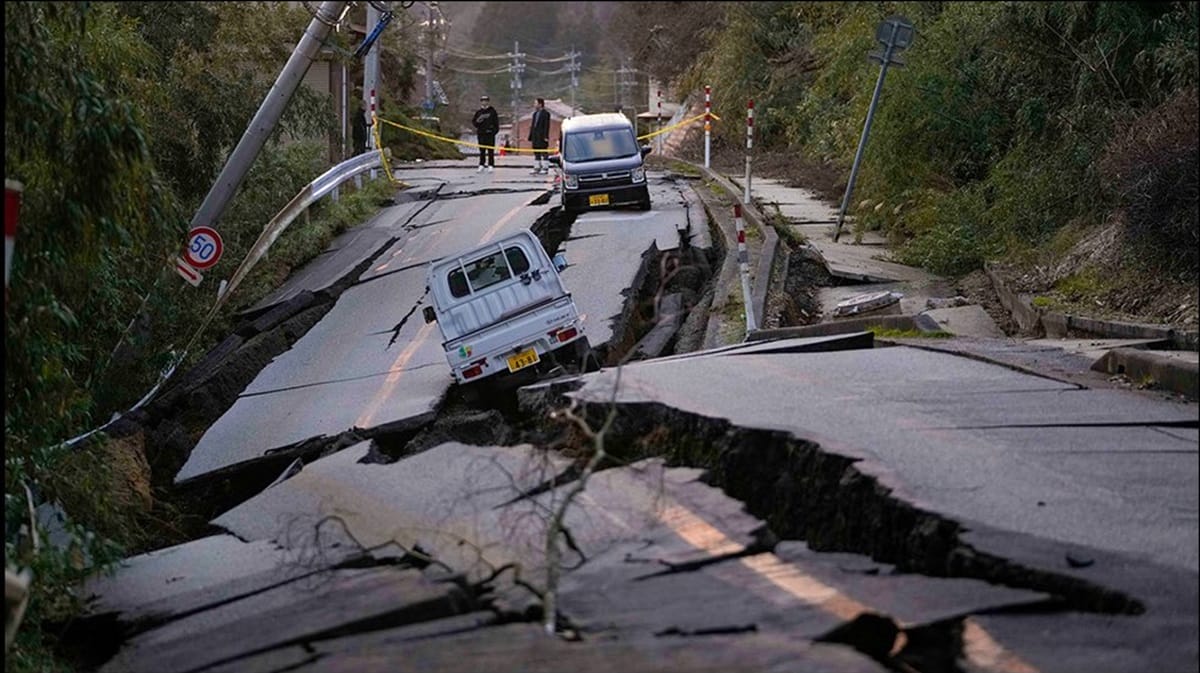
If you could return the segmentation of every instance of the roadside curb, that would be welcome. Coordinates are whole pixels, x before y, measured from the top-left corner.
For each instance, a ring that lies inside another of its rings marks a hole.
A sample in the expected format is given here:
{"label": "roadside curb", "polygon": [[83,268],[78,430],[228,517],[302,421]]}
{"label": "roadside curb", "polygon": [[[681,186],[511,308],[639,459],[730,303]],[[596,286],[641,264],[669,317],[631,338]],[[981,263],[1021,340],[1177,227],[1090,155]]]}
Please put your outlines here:
{"label": "roadside curb", "polygon": [[747,341],[759,341],[771,339],[827,336],[866,331],[873,326],[887,330],[908,331],[916,331],[928,333],[938,332],[941,328],[934,319],[922,314],[914,315],[883,315],[885,316],[851,318],[802,326],[755,330],[748,335]]}
{"label": "roadside curb", "polygon": [[[744,217],[763,234],[763,242],[751,294],[754,312],[760,322],[764,317],[770,280],[770,272],[773,267],[779,240],[773,226],[768,226],[764,217],[753,204],[745,203],[735,185],[727,178],[704,166],[685,162],[699,170],[707,178],[718,184],[730,194],[735,202],[741,205]],[[727,250],[736,251],[736,244]]]}
{"label": "roadside curb", "polygon": [[1024,332],[1031,334],[1043,334],[1051,338],[1061,338],[1073,333],[1082,333],[1088,336],[1103,338],[1138,339],[1159,339],[1170,342],[1173,348],[1180,350],[1200,351],[1200,333],[1184,331],[1162,325],[1113,321],[1057,312],[1040,311],[1034,307],[1029,297],[1011,290],[994,270],[993,265],[985,264],[984,270],[1003,305]]}
{"label": "roadside curb", "polygon": [[714,348],[725,344],[720,342],[722,319],[720,311],[715,309],[724,305],[725,300],[733,292],[737,282],[736,237],[732,223],[714,213],[707,199],[697,191],[697,197],[708,219],[719,231],[719,236],[713,237],[713,246],[720,249],[720,266],[715,269],[710,301],[704,321],[703,336],[700,343],[702,349]]}
{"label": "roadside curb", "polygon": [[1091,366],[1094,371],[1117,375],[1123,375],[1135,382],[1151,380],[1160,388],[1184,395],[1193,399],[1200,399],[1200,366],[1196,363],[1184,362],[1150,351],[1128,348],[1117,348],[1109,351]]}
{"label": "roadside curb", "polygon": [[[1033,306],[1030,298],[1009,288],[991,264],[985,264],[985,271],[1001,303],[1025,334],[1044,335],[1049,338],[1064,338],[1077,334],[1099,338],[1122,339],[1157,339],[1170,344],[1171,349],[1186,351],[1200,351],[1200,337],[1197,332],[1188,332],[1161,325],[1119,322],[1055,312],[1040,311]],[[1118,348],[1110,351],[1094,363],[1092,370],[1115,375],[1122,374],[1133,380],[1153,380],[1163,389],[1195,399],[1199,397],[1197,365],[1147,350],[1131,348]]]}

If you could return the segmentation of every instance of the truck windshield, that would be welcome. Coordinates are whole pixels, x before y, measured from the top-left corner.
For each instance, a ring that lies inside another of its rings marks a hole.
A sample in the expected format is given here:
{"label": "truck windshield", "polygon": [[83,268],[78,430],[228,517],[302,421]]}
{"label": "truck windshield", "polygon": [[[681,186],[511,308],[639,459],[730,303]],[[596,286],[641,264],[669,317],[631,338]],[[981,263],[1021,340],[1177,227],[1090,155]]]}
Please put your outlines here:
{"label": "truck windshield", "polygon": [[[447,280],[452,296],[458,298],[466,296],[473,291],[478,291],[512,277],[513,274],[519,275],[528,271],[530,267],[529,260],[519,247],[506,248],[503,254],[499,251],[450,271]],[[464,267],[466,271],[465,277],[463,271]]]}
{"label": "truck windshield", "polygon": [[563,150],[563,159],[570,162],[580,162],[597,161],[625,157],[638,154],[640,150],[635,137],[629,128],[614,128],[601,130],[572,132],[566,135]]}

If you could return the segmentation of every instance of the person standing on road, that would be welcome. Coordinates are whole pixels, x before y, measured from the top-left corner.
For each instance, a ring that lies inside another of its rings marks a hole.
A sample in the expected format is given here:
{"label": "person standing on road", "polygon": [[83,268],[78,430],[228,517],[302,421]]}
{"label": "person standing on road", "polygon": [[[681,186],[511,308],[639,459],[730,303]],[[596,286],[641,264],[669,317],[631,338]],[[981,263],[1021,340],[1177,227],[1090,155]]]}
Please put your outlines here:
{"label": "person standing on road", "polygon": [[357,102],[352,119],[352,141],[353,143],[352,154],[357,155],[362,153],[367,150],[367,124],[364,111],[361,102]]}
{"label": "person standing on road", "polygon": [[495,163],[495,146],[496,138],[499,128],[499,119],[495,108],[491,106],[489,96],[483,95],[480,99],[480,109],[474,114],[472,122],[475,128],[479,146],[481,144],[478,172],[483,172],[485,168],[489,172],[493,172]]}
{"label": "person standing on road", "polygon": [[532,174],[548,174],[549,166],[547,157],[549,144],[550,122],[550,113],[546,110],[543,98],[537,98],[535,109],[532,116],[528,139],[532,144],[534,151],[535,165]]}

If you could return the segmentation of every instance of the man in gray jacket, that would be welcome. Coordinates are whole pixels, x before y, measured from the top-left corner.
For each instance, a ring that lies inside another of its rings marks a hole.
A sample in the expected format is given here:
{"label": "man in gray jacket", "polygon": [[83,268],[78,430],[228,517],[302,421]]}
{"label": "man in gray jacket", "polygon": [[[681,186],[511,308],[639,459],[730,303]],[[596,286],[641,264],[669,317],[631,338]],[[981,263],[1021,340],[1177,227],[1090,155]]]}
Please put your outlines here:
{"label": "man in gray jacket", "polygon": [[546,110],[543,98],[536,98],[536,107],[533,113],[530,128],[528,139],[532,144],[534,150],[535,165],[532,174],[548,174],[549,168],[547,157],[549,144],[550,124],[550,113]]}

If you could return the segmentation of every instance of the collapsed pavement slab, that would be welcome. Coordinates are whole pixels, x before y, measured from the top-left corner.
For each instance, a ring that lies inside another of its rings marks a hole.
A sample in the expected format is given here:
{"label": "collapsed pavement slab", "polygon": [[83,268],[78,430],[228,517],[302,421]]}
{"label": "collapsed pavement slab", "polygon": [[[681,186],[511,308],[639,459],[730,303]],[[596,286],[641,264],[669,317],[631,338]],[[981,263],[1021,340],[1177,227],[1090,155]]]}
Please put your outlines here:
{"label": "collapsed pavement slab", "polygon": [[274,649],[376,628],[383,624],[397,625],[446,617],[470,610],[470,600],[454,583],[432,581],[419,571],[387,566],[376,568],[334,570],[270,589],[181,618],[136,636],[99,670],[105,672],[145,673],[199,671]]}

